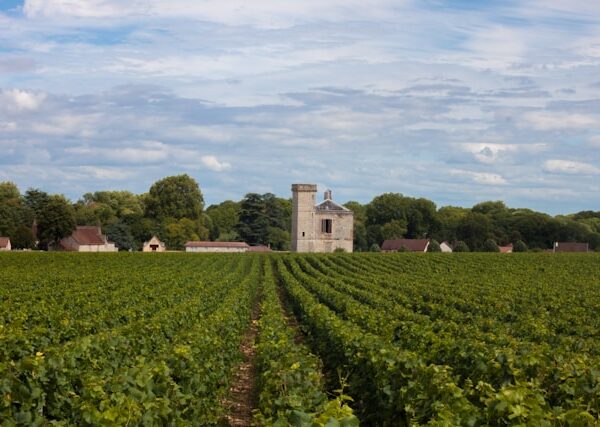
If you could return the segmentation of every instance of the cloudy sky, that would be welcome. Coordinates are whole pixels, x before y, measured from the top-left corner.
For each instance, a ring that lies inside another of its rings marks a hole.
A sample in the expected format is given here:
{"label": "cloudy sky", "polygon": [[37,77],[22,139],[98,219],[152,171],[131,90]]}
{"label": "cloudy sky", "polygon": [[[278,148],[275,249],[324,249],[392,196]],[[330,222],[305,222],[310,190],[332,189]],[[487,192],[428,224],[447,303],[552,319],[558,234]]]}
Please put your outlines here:
{"label": "cloudy sky", "polygon": [[305,182],[333,188],[336,200],[369,202],[377,194],[390,191],[432,199],[439,205],[470,206],[481,200],[504,200],[512,207],[527,207],[555,214],[587,209],[600,210],[600,2],[589,0],[293,0],[0,0],[0,180],[13,180],[23,191],[29,187],[65,194],[74,201],[87,191],[119,188],[144,193],[156,179],[186,172],[198,180],[208,204],[242,197],[247,192],[271,192],[288,197],[291,183]]}

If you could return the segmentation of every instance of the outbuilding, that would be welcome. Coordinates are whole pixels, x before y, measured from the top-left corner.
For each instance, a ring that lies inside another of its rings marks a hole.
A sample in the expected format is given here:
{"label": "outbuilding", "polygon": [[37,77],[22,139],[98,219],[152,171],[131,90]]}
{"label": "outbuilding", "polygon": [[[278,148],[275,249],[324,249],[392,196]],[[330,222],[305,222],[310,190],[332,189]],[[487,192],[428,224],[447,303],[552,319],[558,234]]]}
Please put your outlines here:
{"label": "outbuilding", "polygon": [[247,252],[249,248],[248,244],[244,242],[222,242],[200,241],[190,241],[185,244],[185,252],[202,252],[206,253],[210,252],[231,253],[236,253]]}
{"label": "outbuilding", "polygon": [[589,243],[561,242],[555,242],[553,248],[553,252],[589,252]]}
{"label": "outbuilding", "polygon": [[166,247],[164,243],[163,242],[159,240],[157,236],[153,236],[151,239],[143,244],[143,252],[164,252],[166,251]]}
{"label": "outbuilding", "polygon": [[0,251],[10,251],[11,249],[11,242],[9,238],[7,237],[0,237]]}
{"label": "outbuilding", "polygon": [[66,251],[85,252],[117,252],[118,250],[114,243],[109,241],[106,235],[103,235],[99,226],[77,226],[71,235],[71,236],[61,239],[60,244],[60,248]]}

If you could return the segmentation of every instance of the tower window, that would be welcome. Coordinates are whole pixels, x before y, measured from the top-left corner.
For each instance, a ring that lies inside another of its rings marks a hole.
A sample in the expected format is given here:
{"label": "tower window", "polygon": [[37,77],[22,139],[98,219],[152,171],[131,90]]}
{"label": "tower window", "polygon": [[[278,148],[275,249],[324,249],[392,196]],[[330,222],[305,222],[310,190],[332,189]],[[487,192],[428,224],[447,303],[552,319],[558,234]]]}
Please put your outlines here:
{"label": "tower window", "polygon": [[305,232],[302,232],[302,237],[305,237]]}
{"label": "tower window", "polygon": [[322,232],[325,233],[331,234],[332,232],[332,220],[330,219],[323,219],[322,222]]}

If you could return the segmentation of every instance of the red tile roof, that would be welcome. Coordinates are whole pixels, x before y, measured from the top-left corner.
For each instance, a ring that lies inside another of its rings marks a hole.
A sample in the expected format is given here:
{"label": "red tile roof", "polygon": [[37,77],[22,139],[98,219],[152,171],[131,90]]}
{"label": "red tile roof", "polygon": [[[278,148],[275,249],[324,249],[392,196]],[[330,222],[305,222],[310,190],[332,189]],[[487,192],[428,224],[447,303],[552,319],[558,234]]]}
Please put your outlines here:
{"label": "red tile roof", "polygon": [[106,239],[101,233],[100,227],[92,226],[78,226],[75,230],[70,237],[74,240],[80,245],[106,245]]}
{"label": "red tile roof", "polygon": [[200,241],[190,241],[185,244],[185,247],[208,247],[231,248],[248,248],[249,246],[246,242],[222,242]]}
{"label": "red tile roof", "polygon": [[0,248],[4,248],[8,247],[8,242],[9,244],[10,240],[8,237],[0,237]]}
{"label": "red tile roof", "polygon": [[255,246],[251,246],[248,248],[248,252],[272,252],[271,248],[267,246],[261,245],[257,245]]}
{"label": "red tile roof", "polygon": [[561,242],[555,242],[554,247],[554,252],[589,252],[589,247],[588,243]]}
{"label": "red tile roof", "polygon": [[411,251],[416,252],[423,252],[426,250],[429,240],[425,239],[396,239],[394,240],[385,240],[382,245],[381,250],[384,251],[397,251],[404,247]]}
{"label": "red tile roof", "polygon": [[499,249],[500,253],[509,253],[513,252],[513,245],[512,243],[506,246],[499,246]]}

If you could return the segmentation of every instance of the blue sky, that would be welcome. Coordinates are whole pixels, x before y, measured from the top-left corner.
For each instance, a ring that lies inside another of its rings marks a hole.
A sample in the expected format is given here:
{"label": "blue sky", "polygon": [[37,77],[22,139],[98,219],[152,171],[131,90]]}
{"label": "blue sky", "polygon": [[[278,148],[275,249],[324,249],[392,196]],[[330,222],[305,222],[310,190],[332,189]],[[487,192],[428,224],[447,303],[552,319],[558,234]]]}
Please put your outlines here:
{"label": "blue sky", "polygon": [[77,200],[86,191],[121,189],[144,193],[154,181],[168,175],[187,173],[198,180],[208,204],[241,197],[248,192],[272,192],[287,198],[292,183],[306,182],[333,189],[336,200],[369,202],[375,195],[390,191],[431,199],[439,205],[470,206],[480,201],[501,199],[514,207],[526,207],[554,214],[600,208],[600,2],[577,0],[450,1],[432,0],[332,0],[324,1],[228,0],[0,0],[0,180],[12,180],[23,190],[33,186]]}

